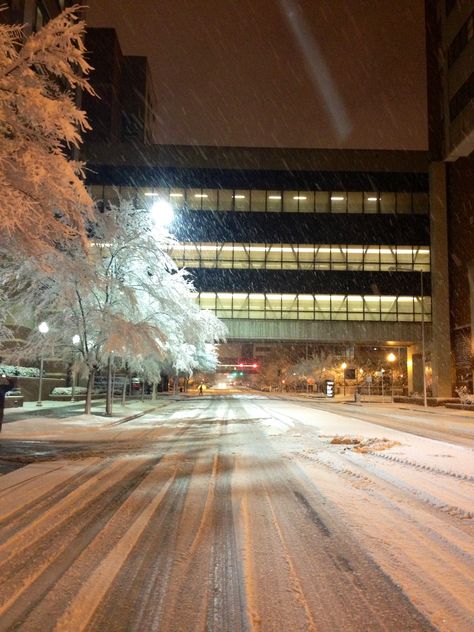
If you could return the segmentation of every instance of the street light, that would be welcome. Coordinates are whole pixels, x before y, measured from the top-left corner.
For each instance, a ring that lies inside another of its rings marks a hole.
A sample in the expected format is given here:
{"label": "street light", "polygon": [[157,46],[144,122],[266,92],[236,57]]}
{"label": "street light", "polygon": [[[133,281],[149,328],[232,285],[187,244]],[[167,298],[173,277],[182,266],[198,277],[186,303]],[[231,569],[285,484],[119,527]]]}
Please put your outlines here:
{"label": "street light", "polygon": [[[43,374],[44,362],[43,351],[41,351],[40,360],[40,374],[38,394],[38,399],[36,405],[38,407],[42,406],[42,390]],[[39,324],[38,329],[41,334],[47,334],[49,330],[48,324],[44,321]]]}
{"label": "street light", "polygon": [[[74,368],[75,356],[75,349],[73,352],[72,379],[71,399],[71,403],[75,401],[75,372]],[[76,334],[72,338],[72,342],[75,347],[80,341],[80,336]]]}
{"label": "street light", "polygon": [[151,207],[149,212],[152,223],[155,229],[159,232],[164,228],[171,224],[174,218],[174,212],[172,207],[170,203],[164,199],[160,199],[155,201]]}
{"label": "street light", "polygon": [[347,367],[347,363],[345,362],[344,361],[341,365],[341,369],[343,370],[343,396],[345,396],[346,392],[346,382],[345,371]]}
{"label": "street light", "polygon": [[396,355],[392,352],[387,355],[387,361],[392,364],[391,369],[391,398],[392,404],[394,401],[394,383],[393,364],[396,359]]}

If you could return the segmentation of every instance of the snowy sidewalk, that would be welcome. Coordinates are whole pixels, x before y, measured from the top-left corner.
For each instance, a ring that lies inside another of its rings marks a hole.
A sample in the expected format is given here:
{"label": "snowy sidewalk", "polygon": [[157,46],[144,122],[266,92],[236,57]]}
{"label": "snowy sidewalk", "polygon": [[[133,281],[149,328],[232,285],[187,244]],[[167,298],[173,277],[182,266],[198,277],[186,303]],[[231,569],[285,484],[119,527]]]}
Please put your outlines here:
{"label": "snowy sidewalk", "polygon": [[146,414],[164,406],[168,403],[168,398],[160,400],[147,400],[143,402],[139,400],[127,401],[124,407],[118,402],[114,403],[112,416],[105,415],[105,400],[94,400],[92,404],[92,410],[90,415],[84,414],[84,402],[62,402],[46,401],[42,407],[37,407],[35,402],[28,402],[21,408],[6,409],[0,439],[34,438],[58,435],[62,436],[87,432],[113,427],[132,419]]}

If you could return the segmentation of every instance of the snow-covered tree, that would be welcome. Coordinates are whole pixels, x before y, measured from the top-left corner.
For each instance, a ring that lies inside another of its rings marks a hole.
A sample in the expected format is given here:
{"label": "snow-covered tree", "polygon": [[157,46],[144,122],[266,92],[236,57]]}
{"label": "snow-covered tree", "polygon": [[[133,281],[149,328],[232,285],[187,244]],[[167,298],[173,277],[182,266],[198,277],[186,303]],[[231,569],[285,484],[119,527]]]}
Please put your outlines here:
{"label": "snow-covered tree", "polygon": [[70,156],[80,145],[82,132],[89,128],[85,114],[76,104],[76,93],[78,89],[93,93],[87,78],[90,68],[84,56],[85,51],[83,41],[85,25],[78,17],[78,7],[71,7],[50,21],[36,33],[26,37],[21,26],[0,25],[0,189],[2,230],[0,236],[0,251],[10,253],[20,251],[39,256],[46,249],[63,248],[72,241],[86,244],[84,221],[92,213],[92,202],[82,181],[82,165]]}
{"label": "snow-covered tree", "polygon": [[[170,238],[163,234],[156,235],[148,214],[125,202],[119,207],[97,212],[91,230],[88,253],[85,257],[80,248],[71,247],[67,252],[46,252],[38,266],[32,257],[15,262],[11,259],[4,266],[3,280],[5,289],[14,288],[10,296],[10,307],[20,322],[48,320],[49,334],[43,337],[34,327],[24,346],[16,351],[16,356],[31,357],[40,352],[69,360],[74,353],[80,354],[82,367],[87,374],[89,384],[86,411],[90,409],[91,388],[95,370],[120,364],[152,381],[158,380],[162,371],[169,366],[176,373],[189,374],[201,365],[212,366],[217,357],[210,345],[225,335],[224,326],[210,313],[199,310],[188,275],[182,270],[178,270],[165,251]],[[79,336],[79,343],[74,347],[73,336]]]}

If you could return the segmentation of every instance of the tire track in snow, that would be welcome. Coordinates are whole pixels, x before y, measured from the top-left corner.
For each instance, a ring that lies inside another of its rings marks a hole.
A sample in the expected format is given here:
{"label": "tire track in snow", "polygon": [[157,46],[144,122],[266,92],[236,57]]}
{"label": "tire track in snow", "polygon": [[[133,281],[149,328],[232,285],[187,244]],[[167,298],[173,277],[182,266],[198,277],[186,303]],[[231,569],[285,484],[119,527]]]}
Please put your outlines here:
{"label": "tire track in snow", "polygon": [[114,475],[96,496],[91,498],[76,511],[69,514],[57,524],[52,524],[30,547],[26,543],[10,552],[10,559],[0,569],[4,580],[1,591],[0,622],[0,630],[14,630],[44,598],[64,573],[103,528],[133,490],[141,481],[154,465],[154,459],[139,463],[134,462],[132,467],[122,463],[122,476]]}

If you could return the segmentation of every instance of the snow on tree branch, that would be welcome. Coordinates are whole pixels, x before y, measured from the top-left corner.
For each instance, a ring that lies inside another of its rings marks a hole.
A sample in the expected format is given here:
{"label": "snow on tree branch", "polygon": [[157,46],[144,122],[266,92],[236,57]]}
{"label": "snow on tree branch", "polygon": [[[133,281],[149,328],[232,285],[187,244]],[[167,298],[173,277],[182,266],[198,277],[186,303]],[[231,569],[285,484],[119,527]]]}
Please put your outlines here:
{"label": "snow on tree branch", "polygon": [[84,223],[92,214],[92,201],[85,188],[83,180],[83,165],[71,158],[71,152],[81,144],[81,132],[90,128],[85,115],[76,105],[76,89],[94,93],[86,77],[91,69],[85,58],[83,39],[85,23],[77,17],[78,6],[65,10],[36,33],[25,38],[21,27],[0,24],[0,183],[2,230],[0,238],[0,249],[7,253],[21,250],[35,255],[72,241],[79,241],[85,247],[86,241]]}

